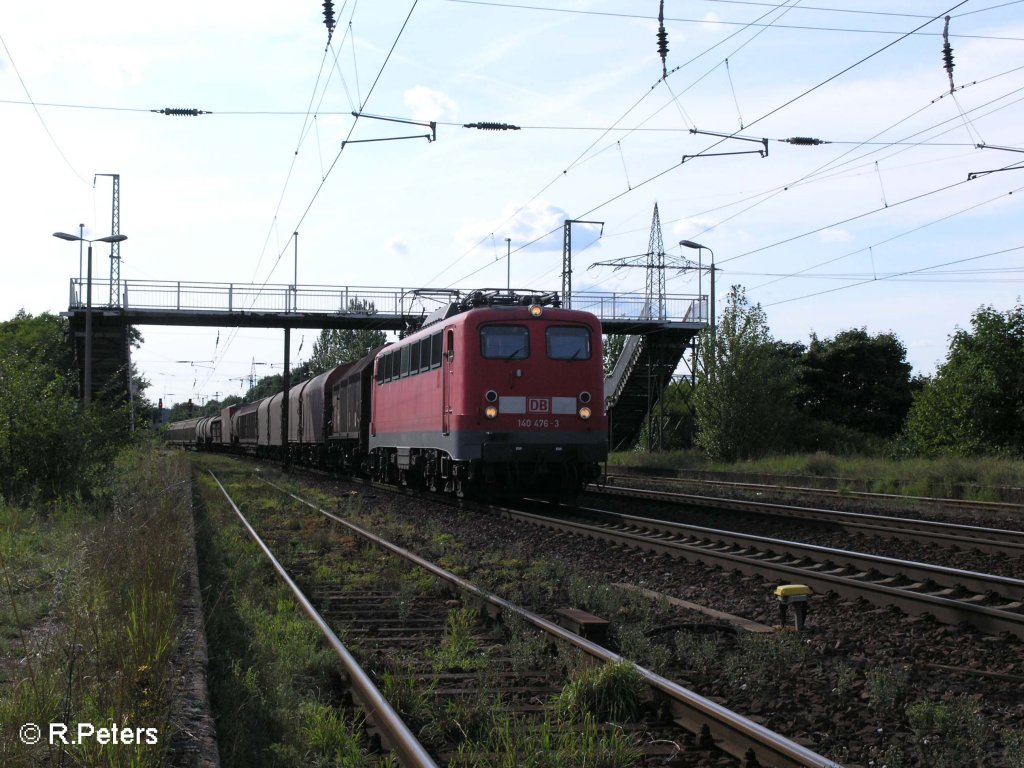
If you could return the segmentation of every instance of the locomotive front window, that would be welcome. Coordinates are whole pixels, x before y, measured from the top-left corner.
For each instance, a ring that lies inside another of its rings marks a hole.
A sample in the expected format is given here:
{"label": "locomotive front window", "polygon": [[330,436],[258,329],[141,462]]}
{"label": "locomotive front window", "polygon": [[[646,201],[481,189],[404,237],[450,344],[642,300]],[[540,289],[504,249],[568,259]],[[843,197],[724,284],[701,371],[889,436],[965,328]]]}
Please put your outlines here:
{"label": "locomotive front window", "polygon": [[548,358],[556,360],[588,360],[591,356],[591,337],[589,329],[581,327],[563,327],[553,326],[546,329],[546,338]]}
{"label": "locomotive front window", "polygon": [[510,360],[525,359],[529,357],[529,330],[526,326],[510,325],[489,325],[481,327],[480,332],[482,356],[487,359],[501,359]]}

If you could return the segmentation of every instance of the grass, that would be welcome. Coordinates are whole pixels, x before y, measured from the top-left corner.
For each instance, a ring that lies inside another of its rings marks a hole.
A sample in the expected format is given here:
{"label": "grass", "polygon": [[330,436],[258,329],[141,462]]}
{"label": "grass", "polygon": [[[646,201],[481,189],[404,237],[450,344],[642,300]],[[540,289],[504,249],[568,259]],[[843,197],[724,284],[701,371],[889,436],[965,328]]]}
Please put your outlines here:
{"label": "grass", "polygon": [[978,703],[969,697],[961,695],[942,702],[920,701],[906,707],[907,719],[915,738],[915,743],[923,765],[933,768],[956,768],[972,765],[984,757],[989,736],[988,725],[981,713]]}
{"label": "grass", "polygon": [[918,458],[897,460],[878,457],[842,456],[822,452],[771,456],[755,460],[730,463],[710,463],[697,451],[677,451],[661,453],[616,453],[609,458],[609,467],[626,466],[668,470],[674,469],[776,477],[792,483],[812,481],[822,487],[882,493],[960,498],[984,501],[1023,501],[1024,495],[1024,461],[997,457],[946,457],[931,459]]}
{"label": "grass", "polygon": [[598,721],[610,721],[618,723],[634,722],[639,719],[643,709],[643,697],[646,691],[646,685],[633,664],[628,662],[619,662],[577,670],[555,699],[554,706],[567,719],[577,721],[589,716]]}
{"label": "grass", "polygon": [[531,722],[519,716],[503,714],[492,718],[485,737],[464,741],[449,764],[450,768],[563,768],[628,768],[641,764],[642,752],[635,737],[617,728],[611,728],[599,723],[589,715],[576,720],[546,720],[539,723]]}
{"label": "grass", "polygon": [[452,672],[473,670],[479,668],[485,660],[478,641],[472,632],[478,621],[478,612],[465,608],[453,608],[449,611],[443,636],[439,647],[430,653],[433,669],[437,672],[447,671]]}
{"label": "grass", "polygon": [[1004,733],[1003,738],[1005,746],[1005,752],[1009,768],[1024,768],[1024,726],[1013,728]]}
{"label": "grass", "polygon": [[866,673],[866,689],[869,699],[869,707],[878,714],[880,721],[885,722],[901,715],[912,690],[909,669],[902,665],[886,665],[879,667],[870,667]]}
{"label": "grass", "polygon": [[[197,508],[199,553],[210,651],[209,674],[211,697],[218,723],[218,739],[222,766],[235,766],[376,766],[380,760],[367,743],[359,717],[340,705],[341,691],[338,661],[325,646],[318,630],[300,611],[290,592],[280,583],[208,474],[199,474]],[[298,532],[317,525],[309,515],[296,513],[293,503],[282,499],[272,504],[259,482],[232,472],[233,464],[222,458],[202,457],[201,466],[213,466],[243,511],[255,518],[290,518]],[[291,554],[292,558],[316,558],[324,568],[331,561],[330,536],[322,527]]]}
{"label": "grass", "polygon": [[[102,492],[88,505],[77,499],[61,499],[42,507],[14,507],[0,503],[0,556],[3,586],[0,607],[0,671],[7,684],[0,688],[0,750],[6,765],[162,766],[176,730],[172,699],[176,679],[181,607],[191,545],[188,515],[188,470],[182,459],[146,446],[121,453]],[[82,743],[25,745],[18,736],[21,723],[65,723],[74,737],[80,722],[100,728],[120,727],[154,729],[156,744],[101,744],[99,739],[85,739]]]}
{"label": "grass", "polygon": [[766,635],[742,633],[736,636],[736,650],[724,659],[722,675],[735,693],[742,695],[753,695],[760,696],[779,689],[782,683],[798,676],[803,665],[810,662],[811,650],[800,634],[786,633]]}

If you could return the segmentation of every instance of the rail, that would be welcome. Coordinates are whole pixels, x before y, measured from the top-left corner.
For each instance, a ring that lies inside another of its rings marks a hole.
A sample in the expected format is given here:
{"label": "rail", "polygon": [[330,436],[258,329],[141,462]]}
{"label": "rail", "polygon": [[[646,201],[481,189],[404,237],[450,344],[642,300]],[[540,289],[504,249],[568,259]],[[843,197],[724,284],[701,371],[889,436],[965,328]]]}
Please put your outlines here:
{"label": "rail", "polygon": [[[970,547],[983,552],[1024,557],[1024,531],[1008,528],[972,526],[932,520],[833,510],[758,501],[692,494],[613,484],[623,478],[615,475],[607,475],[602,486],[588,489],[596,494],[638,499],[661,501],[688,506],[736,511],[757,515],[778,516],[827,522],[851,532],[867,532],[874,535],[909,541],[921,541],[931,545],[959,548]],[[730,488],[734,487],[791,491],[819,491],[808,489],[778,486],[727,484]],[[1000,505],[992,502],[996,510],[1010,509],[1021,513],[1021,505]],[[906,498],[877,494],[861,494],[871,498]]]}
{"label": "rail", "polygon": [[[874,555],[588,508],[584,514],[602,519],[603,525],[519,511],[505,512],[510,518],[555,530],[605,540],[661,554],[714,563],[726,569],[786,579],[791,583],[805,584],[820,592],[833,591],[846,597],[863,598],[877,605],[895,605],[912,614],[929,613],[943,623],[957,624],[965,620],[991,635],[1006,631],[1024,639],[1023,580]],[[989,598],[1003,605],[988,605],[981,601]]]}
{"label": "rail", "polygon": [[[843,768],[839,764],[724,707],[638,665],[633,666],[649,686],[667,698],[678,722],[693,733],[709,732],[712,740],[721,741],[720,748],[741,759],[755,758],[757,765],[791,768]],[[414,564],[490,606],[497,612],[512,612],[544,632],[555,636],[602,662],[617,663],[628,660],[538,615],[485,590],[446,570],[300,497],[264,478],[259,478],[265,483],[343,526],[358,536]]]}
{"label": "rail", "polygon": [[[445,302],[450,295],[468,295],[472,291],[437,291],[396,287],[299,285],[140,280],[121,280],[116,304],[93,303],[95,309],[228,313],[285,313],[339,315],[419,317],[427,314]],[[651,301],[642,293],[620,292],[573,292],[571,299],[571,308],[593,313],[603,321],[648,320],[699,325],[707,324],[708,305],[706,297],[690,294],[669,294],[665,298],[666,317],[651,317]],[[70,278],[69,310],[83,309],[86,305],[86,280]],[[92,299],[110,294],[110,282],[93,279]],[[514,289],[517,293],[544,294],[550,291]]]}
{"label": "rail", "polygon": [[215,474],[211,471],[211,475],[250,535],[263,551],[280,577],[291,590],[305,613],[314,621],[341,660],[357,699],[380,731],[386,746],[395,751],[402,766],[406,768],[438,768],[436,763],[408,728],[340,640],[302,592],[244,516]]}

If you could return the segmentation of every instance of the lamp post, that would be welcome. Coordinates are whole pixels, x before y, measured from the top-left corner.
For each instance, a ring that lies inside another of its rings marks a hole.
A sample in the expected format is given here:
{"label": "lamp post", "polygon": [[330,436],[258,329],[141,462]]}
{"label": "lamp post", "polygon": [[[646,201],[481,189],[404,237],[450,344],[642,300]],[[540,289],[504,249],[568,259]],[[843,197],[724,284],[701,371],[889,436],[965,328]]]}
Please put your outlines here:
{"label": "lamp post", "polygon": [[80,239],[79,246],[80,244],[79,257],[79,281],[81,285],[83,274],[83,244],[82,240],[84,240],[84,223],[80,223],[79,228],[80,230],[79,235]]}
{"label": "lamp post", "polygon": [[678,243],[682,246],[698,250],[699,267],[698,274],[699,283],[698,290],[698,295],[700,298],[701,290],[701,284],[702,264],[701,260],[702,254],[702,250],[708,250],[711,254],[711,264],[710,271],[711,275],[710,296],[710,323],[713,341],[715,333],[715,275],[714,254],[713,250],[693,241],[687,240],[683,240]]}
{"label": "lamp post", "polygon": [[87,254],[86,303],[85,349],[83,402],[88,405],[91,401],[92,391],[92,253],[92,242],[118,243],[127,239],[126,235],[112,235],[100,238],[90,239],[62,232],[54,232],[53,236],[63,240],[84,242],[88,244]]}
{"label": "lamp post", "polygon": [[[697,252],[697,296],[700,297],[700,271],[702,268],[702,263],[700,259],[701,251],[706,250],[711,251],[711,359],[712,363],[711,368],[712,376],[714,376],[716,347],[715,330],[715,252],[706,246],[703,246],[690,240],[680,240],[679,245],[689,248],[695,248]],[[705,363],[705,370],[708,371],[708,360],[706,356]]]}

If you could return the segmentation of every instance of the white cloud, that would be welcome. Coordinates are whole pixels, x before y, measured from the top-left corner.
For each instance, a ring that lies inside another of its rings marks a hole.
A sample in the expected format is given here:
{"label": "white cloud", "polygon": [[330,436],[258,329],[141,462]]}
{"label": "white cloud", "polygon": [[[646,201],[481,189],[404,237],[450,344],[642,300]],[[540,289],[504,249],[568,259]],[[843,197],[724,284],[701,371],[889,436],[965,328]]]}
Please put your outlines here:
{"label": "white cloud", "polygon": [[423,121],[453,121],[458,119],[458,107],[454,101],[444,93],[422,85],[418,85],[405,91],[403,98],[404,104],[411,110],[413,119]]}
{"label": "white cloud", "polygon": [[507,204],[500,216],[493,219],[476,219],[466,220],[456,235],[456,241],[460,250],[469,250],[478,246],[490,248],[491,242],[500,243],[504,252],[506,238],[511,238],[514,249],[541,238],[557,229],[557,233],[543,243],[538,243],[532,248],[562,249],[561,229],[565,219],[570,218],[564,209],[544,200],[533,200],[521,208],[515,204]]}

